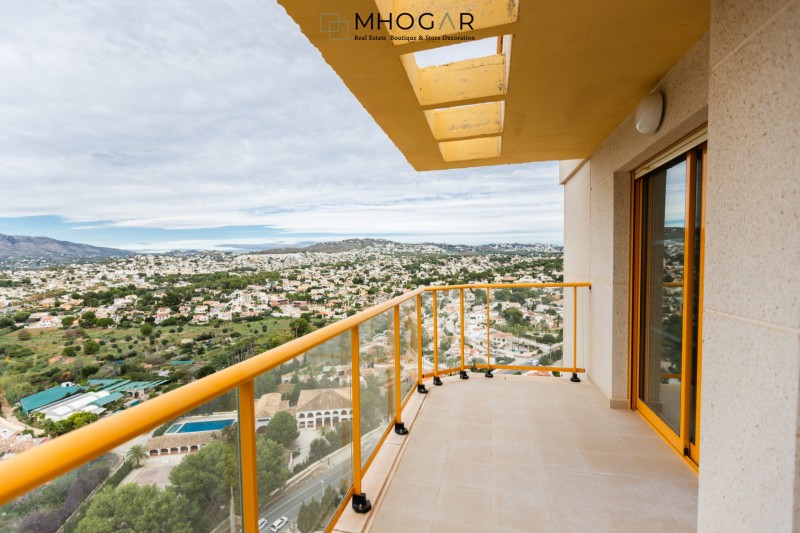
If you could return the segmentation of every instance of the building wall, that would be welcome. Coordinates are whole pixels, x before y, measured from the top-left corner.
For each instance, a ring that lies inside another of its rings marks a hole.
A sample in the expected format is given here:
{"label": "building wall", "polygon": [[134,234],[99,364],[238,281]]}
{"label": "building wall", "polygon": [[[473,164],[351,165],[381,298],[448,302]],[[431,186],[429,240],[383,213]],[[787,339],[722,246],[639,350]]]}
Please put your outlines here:
{"label": "building wall", "polygon": [[698,522],[700,531],[790,531],[800,529],[798,504],[798,385],[800,378],[800,145],[800,1],[756,0],[745,1],[717,0],[712,2],[709,96],[709,162],[707,186],[706,246],[701,429],[701,466]]}
{"label": "building wall", "polygon": [[586,162],[561,162],[561,178],[565,188],[565,279],[591,281],[589,351],[586,364],[588,375],[609,398],[613,407],[622,405],[628,395],[628,297],[631,171],[684,135],[708,121],[709,164],[707,168],[703,346],[698,531],[790,531],[800,529],[800,394],[800,165],[800,0],[712,0],[712,20],[709,34],[696,44],[657,86],[665,97],[665,116],[658,133],[648,136],[636,133],[631,116],[621,124]]}
{"label": "building wall", "polygon": [[[681,60],[656,87],[665,97],[665,111],[661,126],[654,135],[642,135],[635,130],[633,115],[629,116],[586,161],[565,161],[560,164],[561,180],[565,188],[565,263],[564,272],[566,281],[590,281],[593,287],[588,293],[588,331],[584,362],[588,376],[608,398],[612,407],[626,407],[628,403],[628,315],[629,293],[631,171],[707,121],[707,102],[709,41],[706,35],[689,50]],[[565,346],[565,353],[569,353],[570,346]]]}

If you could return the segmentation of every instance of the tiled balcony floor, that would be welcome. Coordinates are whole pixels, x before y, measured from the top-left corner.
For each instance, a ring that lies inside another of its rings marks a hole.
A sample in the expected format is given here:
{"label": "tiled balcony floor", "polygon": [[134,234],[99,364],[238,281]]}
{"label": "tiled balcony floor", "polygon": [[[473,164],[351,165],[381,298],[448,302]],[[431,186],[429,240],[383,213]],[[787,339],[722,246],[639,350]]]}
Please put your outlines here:
{"label": "tiled balcony floor", "polygon": [[496,375],[492,381],[474,373],[469,381],[448,378],[442,387],[429,387],[430,391],[411,427],[394,473],[382,493],[372,500],[375,506],[365,524],[365,530],[376,532],[511,532],[694,531],[696,521],[697,477],[635,412],[607,408],[607,400],[586,380],[577,385],[564,379]]}

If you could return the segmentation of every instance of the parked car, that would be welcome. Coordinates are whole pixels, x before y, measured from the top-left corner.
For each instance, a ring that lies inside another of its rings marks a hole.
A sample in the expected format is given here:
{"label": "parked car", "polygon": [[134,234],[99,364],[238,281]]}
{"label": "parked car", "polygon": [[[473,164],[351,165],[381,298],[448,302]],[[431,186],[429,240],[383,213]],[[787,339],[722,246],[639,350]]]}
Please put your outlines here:
{"label": "parked car", "polygon": [[271,526],[270,527],[270,531],[274,533],[278,531],[286,525],[288,521],[288,517],[280,517],[280,518],[273,522]]}

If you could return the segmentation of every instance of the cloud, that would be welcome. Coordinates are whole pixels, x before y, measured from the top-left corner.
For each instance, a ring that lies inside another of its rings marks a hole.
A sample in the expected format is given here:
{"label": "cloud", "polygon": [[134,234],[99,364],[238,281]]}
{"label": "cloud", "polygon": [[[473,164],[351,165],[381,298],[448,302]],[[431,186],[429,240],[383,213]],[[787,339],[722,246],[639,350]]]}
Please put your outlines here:
{"label": "cloud", "polygon": [[220,2],[132,0],[111,2],[61,1],[0,2],[0,161],[0,211],[5,216],[55,215],[89,227],[102,220],[112,227],[187,229],[260,225],[291,233],[322,233],[336,235],[380,234],[422,241],[433,235],[458,237],[464,242],[485,242],[502,236],[561,242],[562,192],[557,183],[557,167],[551,163],[423,173],[415,172],[276,3],[250,0]]}

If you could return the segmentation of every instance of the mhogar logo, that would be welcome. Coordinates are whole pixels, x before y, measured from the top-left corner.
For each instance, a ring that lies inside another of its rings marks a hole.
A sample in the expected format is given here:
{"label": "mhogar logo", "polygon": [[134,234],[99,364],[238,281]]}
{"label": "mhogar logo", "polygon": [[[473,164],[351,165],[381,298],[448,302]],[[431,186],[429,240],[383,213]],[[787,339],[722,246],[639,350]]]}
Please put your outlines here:
{"label": "mhogar logo", "polygon": [[329,40],[348,40],[349,36],[349,22],[341,17],[340,13],[320,13],[320,32],[327,34]]}

